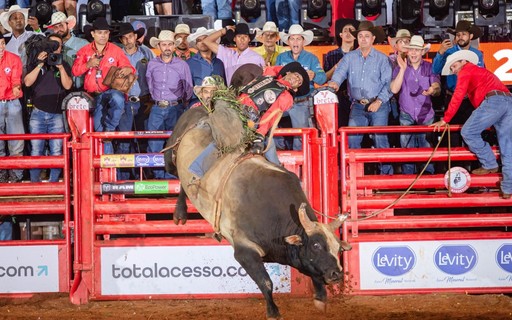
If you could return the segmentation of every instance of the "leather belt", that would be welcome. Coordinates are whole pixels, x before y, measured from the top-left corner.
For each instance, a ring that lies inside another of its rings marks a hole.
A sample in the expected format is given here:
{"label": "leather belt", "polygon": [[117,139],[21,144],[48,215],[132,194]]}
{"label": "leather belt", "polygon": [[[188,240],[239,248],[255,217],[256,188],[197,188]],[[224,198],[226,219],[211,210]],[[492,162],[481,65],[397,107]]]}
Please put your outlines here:
{"label": "leather belt", "polygon": [[297,103],[303,102],[308,100],[309,98],[309,96],[305,96],[305,97],[298,98],[294,98],[294,102]]}
{"label": "leather belt", "polygon": [[368,105],[374,102],[377,98],[378,97],[374,97],[369,99],[368,98],[364,98],[359,100],[355,99],[353,99],[353,102],[360,104],[364,106]]}
{"label": "leather belt", "polygon": [[140,98],[136,96],[131,96],[128,98],[128,102],[129,101],[133,103],[139,102],[140,100]]}
{"label": "leather belt", "polygon": [[13,101],[11,100],[2,99],[1,101],[0,99],[0,103],[6,103],[10,101]]}
{"label": "leather belt", "polygon": [[501,91],[497,90],[493,90],[489,92],[485,95],[485,97],[486,99],[493,96],[497,95],[500,96],[507,96],[512,97],[512,93],[508,92]]}
{"label": "leather belt", "polygon": [[162,108],[165,108],[171,106],[175,106],[183,103],[183,100],[181,99],[174,101],[160,100],[162,101],[156,101],[156,105]]}

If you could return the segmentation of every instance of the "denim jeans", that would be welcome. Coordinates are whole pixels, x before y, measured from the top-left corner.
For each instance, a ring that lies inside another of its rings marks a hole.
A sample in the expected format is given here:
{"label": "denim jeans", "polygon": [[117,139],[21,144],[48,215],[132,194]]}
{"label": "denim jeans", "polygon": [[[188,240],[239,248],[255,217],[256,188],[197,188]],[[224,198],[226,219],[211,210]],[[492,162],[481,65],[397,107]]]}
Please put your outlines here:
{"label": "denim jeans", "polygon": [[94,123],[94,130],[97,132],[112,132],[116,131],[119,125],[125,109],[125,97],[123,93],[117,90],[110,89],[97,96],[96,101],[96,108],[93,115]]}
{"label": "denim jeans", "polygon": [[[134,119],[134,115],[137,114],[140,107],[140,102],[134,102],[126,101],[125,104],[125,108],[118,127],[119,131],[132,131]],[[119,139],[117,142],[116,154],[129,154],[135,151],[131,146],[132,146],[133,139]],[[133,171],[133,168],[118,168],[117,171],[117,175],[119,180],[126,180],[130,179],[130,172]]]}
{"label": "denim jeans", "polygon": [[[426,133],[401,133],[400,138],[401,148],[432,148],[431,144],[427,141],[426,137]],[[400,112],[399,119],[401,126],[424,125],[429,125],[433,123],[433,118],[420,124],[415,121],[409,114],[404,112]],[[413,163],[403,163],[402,166],[402,174],[413,174],[417,173],[416,169],[416,165]],[[432,163],[427,166],[426,171],[431,174],[435,173],[434,172],[434,167]]]}
{"label": "denim jeans", "polygon": [[276,12],[280,14],[277,15],[278,23],[278,30],[288,30],[292,24],[300,24],[300,12],[302,0],[275,0]]}
{"label": "denim jeans", "polygon": [[[0,225],[0,241],[12,240],[12,230],[13,232],[12,222],[10,221],[3,221]],[[5,218],[8,220],[11,218]]]}
{"label": "denim jeans", "polygon": [[[376,112],[368,112],[364,110],[365,106],[358,103],[352,103],[349,121],[349,126],[351,127],[358,126],[356,127],[373,126],[388,126],[388,118],[390,111],[390,106],[389,102],[384,102]],[[376,148],[389,148],[389,144],[387,134],[372,134],[374,144]],[[361,148],[361,143],[363,138],[363,134],[355,134],[349,136],[348,140],[350,149],[357,149]],[[388,164],[379,164],[381,174],[393,174],[393,167]]]}
{"label": "denim jeans", "polygon": [[[7,102],[0,102],[0,134],[23,134],[25,133],[22,116],[22,107],[19,100],[15,99]],[[24,140],[10,140],[7,142],[8,150],[8,154],[11,156],[22,156],[24,148]],[[0,142],[0,156],[6,156],[7,154],[5,147],[5,139]],[[16,176],[17,180],[21,180],[23,176],[23,170],[10,170]]]}
{"label": "denim jeans", "polygon": [[[295,103],[292,108],[287,111],[290,117],[293,128],[305,128],[310,127],[309,121],[310,115],[309,107],[309,103],[306,99],[306,101]],[[302,137],[294,137],[293,142],[293,150],[302,150]]]}
{"label": "denim jeans", "polygon": [[[29,8],[30,6],[31,1],[29,0],[17,0],[16,3],[18,5],[22,8]],[[4,9],[6,8],[6,4],[7,0],[0,0],[0,9]]]}
{"label": "denim jeans", "polygon": [[493,96],[484,100],[477,109],[475,109],[462,128],[461,135],[471,151],[475,154],[483,168],[488,169],[497,168],[498,164],[489,144],[482,139],[481,132],[494,125],[496,131],[499,145],[503,179],[501,183],[501,188],[502,192],[512,194],[512,97],[505,96]]}
{"label": "denim jeans", "polygon": [[[31,115],[29,124],[30,132],[34,134],[41,133],[64,133],[64,128],[63,115],[50,113],[34,108],[33,109]],[[41,156],[46,154],[45,151],[46,140],[31,140],[31,156]],[[52,139],[48,141],[50,155],[55,156],[62,155],[62,139]],[[58,168],[52,168],[50,172],[49,182],[58,182],[62,169]],[[30,176],[31,182],[41,182],[40,177],[41,169],[30,169]]]}
{"label": "denim jeans", "polygon": [[231,0],[201,0],[201,4],[203,13],[203,15],[207,15],[212,17],[214,21],[218,19],[232,19],[232,13]]}
{"label": "denim jeans", "polygon": [[265,1],[266,5],[266,20],[268,21],[272,21],[278,25],[278,20],[276,8],[276,0],[267,0]]}
{"label": "denim jeans", "polygon": [[[169,106],[164,108],[154,105],[151,110],[148,121],[147,128],[148,131],[168,131],[173,130],[179,118],[184,111],[183,106],[179,104],[175,106]],[[163,149],[165,141],[164,139],[149,139],[148,144],[148,153],[158,153]],[[153,171],[155,179],[172,179],[176,177],[167,173],[162,169],[154,169]]]}

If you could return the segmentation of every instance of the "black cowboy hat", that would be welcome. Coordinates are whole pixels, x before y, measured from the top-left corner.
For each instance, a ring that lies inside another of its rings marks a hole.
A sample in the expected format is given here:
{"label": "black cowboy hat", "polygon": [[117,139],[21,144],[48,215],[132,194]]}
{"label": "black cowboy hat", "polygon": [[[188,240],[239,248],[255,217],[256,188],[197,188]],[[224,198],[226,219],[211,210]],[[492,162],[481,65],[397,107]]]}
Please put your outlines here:
{"label": "black cowboy hat", "polygon": [[236,35],[244,34],[249,36],[250,42],[251,40],[252,42],[256,35],[256,32],[250,32],[249,26],[245,23],[240,23],[235,26],[235,31],[233,32],[228,32],[226,33],[226,37],[229,41],[234,42],[234,39]]}
{"label": "black cowboy hat", "polygon": [[285,76],[288,72],[295,72],[299,73],[302,77],[303,81],[301,85],[295,94],[297,96],[303,96],[308,94],[310,90],[310,81],[309,76],[307,72],[302,66],[299,62],[293,62],[286,64],[279,72],[280,77],[281,76]]}
{"label": "black cowboy hat", "polygon": [[139,39],[144,35],[146,30],[144,28],[140,28],[136,30],[134,28],[132,24],[130,23],[120,23],[119,28],[119,30],[115,37],[118,38],[120,38],[125,35],[133,32],[134,33],[136,34],[137,39]]}
{"label": "black cowboy hat", "polygon": [[101,30],[111,30],[111,26],[108,23],[107,19],[104,17],[97,17],[99,18],[95,19],[92,25],[86,25],[83,27],[84,35],[85,39],[89,41],[90,42],[94,41],[93,40],[91,33],[92,31]]}
{"label": "black cowboy hat", "polygon": [[357,36],[359,32],[364,31],[370,31],[375,37],[374,45],[375,44],[380,43],[384,41],[386,39],[386,35],[382,27],[375,27],[373,23],[370,21],[361,21],[359,25],[355,31],[351,32],[351,33],[357,40]]}
{"label": "black cowboy hat", "polygon": [[342,45],[342,40],[340,36],[339,35],[343,30],[343,28],[347,25],[352,25],[356,30],[359,26],[360,22],[356,20],[352,19],[347,19],[344,18],[336,20],[335,25],[335,36],[337,45],[340,46]]}
{"label": "black cowboy hat", "polygon": [[468,32],[473,35],[472,41],[473,40],[475,40],[482,36],[482,32],[480,28],[476,26],[469,21],[463,20],[462,20],[457,23],[455,29],[447,28],[447,32],[455,36],[457,32],[464,32],[462,31]]}

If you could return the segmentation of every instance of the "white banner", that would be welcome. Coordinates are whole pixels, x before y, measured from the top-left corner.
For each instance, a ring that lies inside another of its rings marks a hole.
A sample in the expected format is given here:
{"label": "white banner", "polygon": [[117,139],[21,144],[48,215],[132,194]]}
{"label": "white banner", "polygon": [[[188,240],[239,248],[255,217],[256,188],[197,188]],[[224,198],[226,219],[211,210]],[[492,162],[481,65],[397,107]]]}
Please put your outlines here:
{"label": "white banner", "polygon": [[360,276],[361,290],[378,289],[448,288],[510,287],[512,286],[512,240],[470,240],[436,241],[373,242],[359,243],[360,255]]}
{"label": "white banner", "polygon": [[[151,294],[220,294],[259,293],[260,291],[255,283],[233,257],[233,250],[231,246],[160,246],[156,247],[123,247],[101,248],[101,295]],[[266,268],[272,280],[274,287],[274,292],[287,293],[291,292],[291,272],[290,267],[277,264],[266,264]]]}
{"label": "white banner", "polygon": [[58,245],[47,245],[45,246],[0,246],[0,293],[24,293],[47,292],[59,292],[59,286]]}

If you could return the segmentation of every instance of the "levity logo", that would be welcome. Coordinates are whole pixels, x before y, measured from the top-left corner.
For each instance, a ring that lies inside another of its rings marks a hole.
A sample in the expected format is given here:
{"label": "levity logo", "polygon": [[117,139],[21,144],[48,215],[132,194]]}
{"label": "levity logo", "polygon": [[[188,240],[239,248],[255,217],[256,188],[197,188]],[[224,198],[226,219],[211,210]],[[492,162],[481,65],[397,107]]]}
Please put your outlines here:
{"label": "levity logo", "polygon": [[498,264],[501,268],[507,272],[512,273],[512,244],[505,244],[500,247],[497,251],[496,256],[496,260]]}
{"label": "levity logo", "polygon": [[460,275],[468,272],[472,270],[476,264],[478,259],[475,249],[469,245],[443,245],[437,249],[434,255],[434,264],[443,272],[452,275]]}
{"label": "levity logo", "polygon": [[394,246],[390,247],[381,247],[376,250],[373,254],[372,258],[373,266],[381,273],[388,276],[400,276],[410,271],[414,266],[416,262],[416,258],[414,253],[409,247],[405,246]]}
{"label": "levity logo", "polygon": [[36,277],[43,276],[48,276],[48,265],[42,265],[37,267],[31,266],[0,266],[0,278],[4,277],[11,278],[19,277],[20,278],[24,278],[38,276]]}
{"label": "levity logo", "polygon": [[141,266],[134,264],[129,267],[122,267],[112,264],[112,277],[116,279],[121,278],[171,278],[178,278],[183,277],[187,278],[192,277],[198,278],[203,277],[203,278],[216,277],[246,277],[247,275],[246,271],[241,267],[229,266],[225,268],[218,266],[198,266],[172,267],[162,266],[155,262],[152,266]]}

